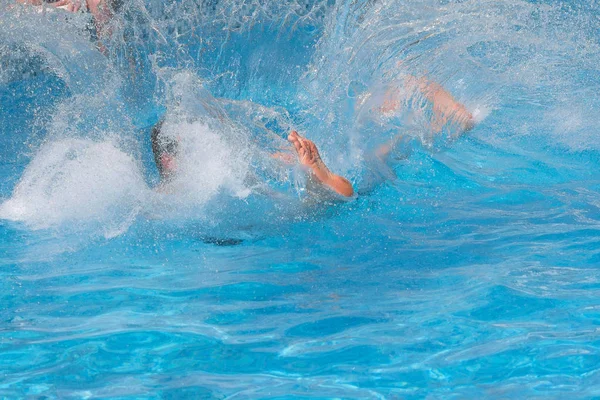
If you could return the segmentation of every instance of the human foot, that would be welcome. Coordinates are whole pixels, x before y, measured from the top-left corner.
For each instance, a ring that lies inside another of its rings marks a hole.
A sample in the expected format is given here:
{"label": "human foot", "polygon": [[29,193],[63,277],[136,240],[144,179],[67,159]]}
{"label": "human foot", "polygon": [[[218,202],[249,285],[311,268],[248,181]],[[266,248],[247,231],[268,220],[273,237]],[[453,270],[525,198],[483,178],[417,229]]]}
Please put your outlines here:
{"label": "human foot", "polygon": [[323,162],[316,146],[313,142],[299,135],[296,131],[292,131],[288,136],[288,140],[293,144],[301,164],[309,169],[318,181],[327,186],[339,194],[348,197],[352,196],[354,192],[351,183],[346,179],[331,172]]}

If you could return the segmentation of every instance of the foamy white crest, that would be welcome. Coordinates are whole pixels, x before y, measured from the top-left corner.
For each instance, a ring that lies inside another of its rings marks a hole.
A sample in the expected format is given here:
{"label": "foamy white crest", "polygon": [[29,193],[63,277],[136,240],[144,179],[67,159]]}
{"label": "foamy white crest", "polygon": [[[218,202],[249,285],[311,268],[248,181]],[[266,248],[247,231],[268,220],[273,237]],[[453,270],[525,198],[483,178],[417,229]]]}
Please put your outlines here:
{"label": "foamy white crest", "polygon": [[170,194],[176,194],[177,201],[180,205],[194,207],[203,206],[220,193],[239,198],[245,198],[252,192],[246,183],[250,170],[248,154],[242,142],[234,143],[229,142],[223,134],[210,128],[206,123],[198,122],[192,122],[164,123],[163,128],[163,134],[175,138],[179,144],[179,153],[177,159],[177,173],[166,189]]}
{"label": "foamy white crest", "polygon": [[77,223],[79,227],[99,224],[105,236],[116,236],[130,225],[140,208],[144,197],[148,191],[138,166],[133,158],[116,147],[110,142],[98,142],[80,139],[64,139],[45,144],[31,161],[13,192],[12,197],[0,205],[0,218],[21,221],[35,229],[54,227],[69,223]]}

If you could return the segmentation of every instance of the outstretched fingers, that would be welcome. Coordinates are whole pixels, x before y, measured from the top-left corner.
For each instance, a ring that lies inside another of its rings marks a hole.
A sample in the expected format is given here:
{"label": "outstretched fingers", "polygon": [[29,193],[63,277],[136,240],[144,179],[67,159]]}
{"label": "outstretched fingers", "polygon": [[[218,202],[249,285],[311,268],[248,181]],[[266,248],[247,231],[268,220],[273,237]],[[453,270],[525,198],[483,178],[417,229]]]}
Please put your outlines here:
{"label": "outstretched fingers", "polygon": [[349,197],[353,195],[353,188],[351,183],[346,179],[338,175],[331,173],[327,167],[320,158],[317,146],[312,141],[301,136],[295,131],[291,131],[287,139],[293,144],[298,156],[300,163],[311,170],[314,177],[322,184],[336,192],[344,196]]}
{"label": "outstretched fingers", "polygon": [[301,161],[306,157],[307,150],[303,139],[296,131],[293,131],[289,134],[288,139],[293,145],[296,151],[298,156]]}
{"label": "outstretched fingers", "polygon": [[298,152],[299,152],[301,148],[302,147],[300,141],[299,143],[298,135],[296,131],[291,131],[289,135],[288,136],[288,141],[292,143],[297,153]]}

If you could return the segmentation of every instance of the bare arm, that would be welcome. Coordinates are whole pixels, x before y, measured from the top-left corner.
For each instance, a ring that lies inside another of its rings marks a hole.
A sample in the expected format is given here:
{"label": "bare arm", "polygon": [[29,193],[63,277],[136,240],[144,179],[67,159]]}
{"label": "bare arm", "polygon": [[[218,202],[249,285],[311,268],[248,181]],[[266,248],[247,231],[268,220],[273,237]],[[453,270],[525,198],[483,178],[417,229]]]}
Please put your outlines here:
{"label": "bare arm", "polygon": [[298,155],[299,160],[301,164],[309,168],[316,179],[323,184],[342,196],[349,197],[353,196],[354,192],[352,184],[345,178],[330,171],[328,167],[323,163],[316,146],[313,142],[299,135],[296,131],[292,131],[288,137],[288,139],[294,146]]}
{"label": "bare arm", "polygon": [[111,32],[108,28],[108,24],[113,16],[113,11],[107,0],[87,0],[87,5],[89,10],[94,17],[94,21],[96,26],[97,33],[100,38],[110,36]]}

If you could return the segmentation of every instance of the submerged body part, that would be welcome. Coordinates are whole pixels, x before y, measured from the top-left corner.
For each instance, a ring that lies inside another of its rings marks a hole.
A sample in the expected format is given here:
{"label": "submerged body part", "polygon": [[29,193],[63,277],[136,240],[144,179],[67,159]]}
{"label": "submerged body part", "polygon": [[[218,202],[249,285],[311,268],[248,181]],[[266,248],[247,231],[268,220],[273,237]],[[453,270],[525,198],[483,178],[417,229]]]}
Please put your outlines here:
{"label": "submerged body part", "polygon": [[[473,116],[469,110],[440,85],[425,78],[417,79],[412,77],[403,81],[403,87],[396,86],[391,84],[377,109],[380,114],[396,113],[401,111],[401,92],[408,90],[418,91],[432,106],[434,111],[431,122],[432,132],[437,135],[445,124],[457,124],[459,135],[473,128],[474,122]],[[351,182],[347,178],[332,172],[321,158],[317,145],[293,129],[286,138],[293,146],[297,160],[308,174],[307,192],[318,201],[326,199],[331,196],[323,196],[324,192],[334,193],[345,198],[350,198],[354,196],[355,190]],[[152,128],[152,147],[154,158],[161,180],[161,188],[173,178],[177,172],[180,138],[162,133],[164,118]],[[390,140],[377,148],[373,155],[385,164],[389,159],[389,155],[398,144],[406,141],[405,134],[398,134]],[[294,157],[291,153],[277,152],[270,155],[286,164],[290,165],[295,163]]]}
{"label": "submerged body part", "polygon": [[[353,196],[354,192],[352,185],[349,180],[339,175],[332,173],[322,160],[317,147],[313,142],[300,135],[296,131],[292,131],[287,138],[292,144],[297,155],[298,161],[306,170],[310,174],[311,182],[316,182],[320,185],[342,196],[347,197]],[[178,170],[178,165],[177,158],[180,151],[180,142],[177,138],[163,133],[162,129],[165,121],[163,119],[152,128],[151,137],[152,149],[155,163],[159,172],[161,183],[161,187],[173,179]],[[286,153],[277,153],[272,155],[275,158],[280,160],[287,164],[294,164],[293,155]]]}

